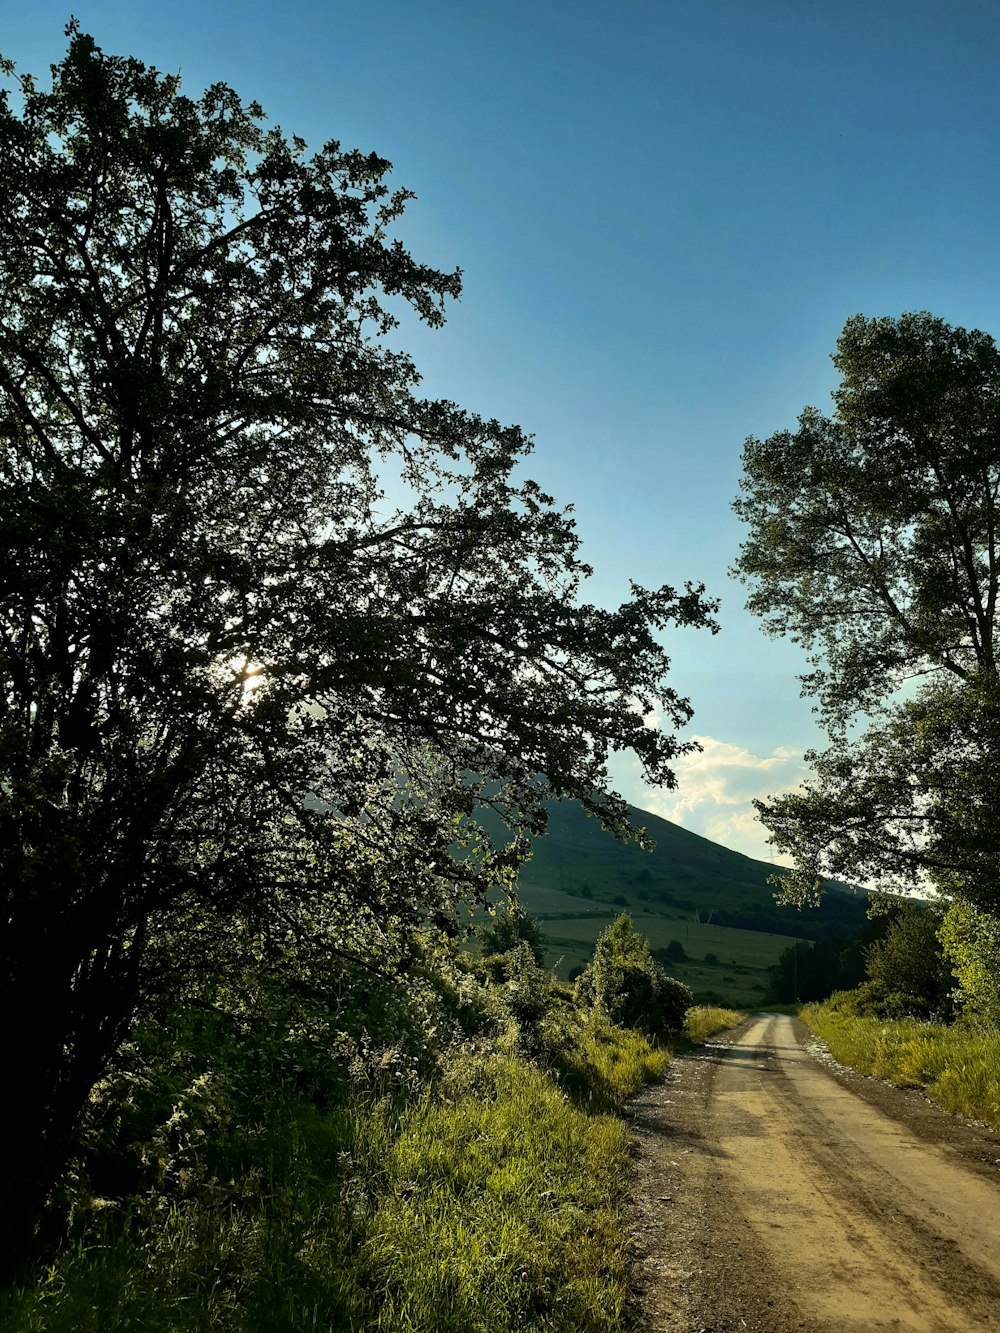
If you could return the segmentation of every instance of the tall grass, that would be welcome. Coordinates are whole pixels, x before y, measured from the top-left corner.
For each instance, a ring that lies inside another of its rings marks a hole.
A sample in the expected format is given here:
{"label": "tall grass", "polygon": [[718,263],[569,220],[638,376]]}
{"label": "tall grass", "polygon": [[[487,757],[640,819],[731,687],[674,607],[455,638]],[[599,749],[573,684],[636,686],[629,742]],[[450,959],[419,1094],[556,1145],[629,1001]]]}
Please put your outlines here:
{"label": "tall grass", "polygon": [[395,1333],[505,1333],[524,1330],[607,1333],[624,1328],[630,1256],[623,1211],[629,1175],[630,1136],[620,1118],[604,1113],[664,1069],[667,1053],[593,1015],[586,1019],[556,1012],[541,1051],[528,1061],[510,1039],[481,1040],[455,1049],[429,1085],[328,1091],[319,1101],[284,1083],[272,1088],[199,1076],[168,1118],[173,1147],[154,1135],[148,1151],[164,1153],[156,1187],[127,1198],[91,1199],[76,1221],[75,1239],[34,1282],[0,1297],[0,1328],[6,1333],[195,1333],[289,1333],[293,1330],[384,1331]]}
{"label": "tall grass", "polygon": [[389,1185],[375,1214],[365,1252],[384,1294],[380,1327],[404,1330],[474,1331],[535,1329],[601,1330],[621,1327],[628,1277],[627,1241],[622,1220],[621,1180],[627,1173],[629,1136],[619,1119],[580,1113],[545,1073],[508,1056],[482,1071],[487,1085],[452,1102],[428,1098],[409,1112],[386,1159]]}
{"label": "tall grass", "polygon": [[592,1112],[614,1113],[620,1109],[626,1099],[664,1074],[671,1053],[663,1047],[655,1046],[641,1033],[616,1026],[598,1011],[577,1011],[568,1003],[563,1003],[548,1016],[543,1030],[544,1060],[557,1084],[581,1106]]}
{"label": "tall grass", "polygon": [[685,1018],[684,1033],[688,1040],[695,1043],[703,1042],[717,1033],[740,1025],[747,1017],[746,1013],[730,1009],[711,1006],[699,1006],[689,1009]]}
{"label": "tall grass", "polygon": [[887,1021],[845,1013],[836,1002],[804,1006],[800,1017],[826,1041],[835,1060],[899,1086],[920,1088],[949,1112],[959,1113],[1000,1127],[1000,1031],[961,1024],[953,1026],[914,1020]]}

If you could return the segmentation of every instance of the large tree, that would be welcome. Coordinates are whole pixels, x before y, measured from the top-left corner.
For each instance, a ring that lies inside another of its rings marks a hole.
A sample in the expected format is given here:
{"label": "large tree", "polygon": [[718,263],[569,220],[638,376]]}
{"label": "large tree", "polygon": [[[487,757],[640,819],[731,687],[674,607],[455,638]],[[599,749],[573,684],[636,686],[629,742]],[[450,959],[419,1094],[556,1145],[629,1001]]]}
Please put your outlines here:
{"label": "large tree", "polygon": [[[137,1011],[241,939],[260,949],[320,944],[382,966],[399,962],[415,929],[449,923],[453,905],[514,865],[524,846],[492,848],[462,818],[488,797],[513,831],[541,826],[543,797],[578,798],[616,833],[630,832],[625,804],[607,789],[610,749],[634,749],[651,781],[668,784],[689,704],[664,682],[668,663],[657,633],[669,624],[712,624],[700,587],[639,589],[616,611],[581,601],[582,563],[571,517],[518,470],[530,444],[522,431],[419,396],[417,369],[392,339],[403,314],[437,326],[460,277],[418,264],[391,234],[409,196],[386,186],[388,162],[329,143],[311,156],[220,83],[195,100],[181,94],[178,81],[134,60],[107,56],[72,24],[68,52],[47,86],[13,74],[0,109],[0,867],[3,896],[0,979],[10,1122],[3,1143],[3,1252],[9,1260],[29,1235],[86,1095]],[[643,725],[654,706],[666,720],[666,732]]]}
{"label": "large tree", "polygon": [[735,507],[750,529],[735,571],[752,586],[748,604],[771,635],[787,635],[809,649],[814,669],[802,678],[831,739],[826,752],[809,754],[815,774],[802,791],[757,805],[776,845],[796,859],[785,889],[801,901],[822,874],[868,880],[899,889],[930,883],[988,909],[1000,910],[1000,697],[997,614],[1000,585],[1000,352],[987,334],[953,327],[925,312],[893,318],[850,318],[833,357],[842,378],[832,417],[807,408],[795,429],[745,443],[742,495]]}

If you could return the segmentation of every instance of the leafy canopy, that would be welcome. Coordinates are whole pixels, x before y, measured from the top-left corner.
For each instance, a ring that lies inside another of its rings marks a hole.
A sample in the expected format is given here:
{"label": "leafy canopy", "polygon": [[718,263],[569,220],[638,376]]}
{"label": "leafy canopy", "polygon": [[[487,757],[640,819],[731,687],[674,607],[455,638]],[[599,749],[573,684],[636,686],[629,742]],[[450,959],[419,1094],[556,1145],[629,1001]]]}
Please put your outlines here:
{"label": "leafy canopy", "polygon": [[[984,905],[997,906],[1000,871],[996,841],[1000,704],[997,671],[998,532],[1000,481],[1000,352],[987,334],[955,328],[925,312],[892,319],[855,317],[846,323],[833,361],[842,375],[832,418],[806,408],[796,429],[746,443],[741,497],[734,506],[750,529],[735,570],[751,587],[748,605],[771,635],[787,635],[807,648],[814,668],[802,681],[831,737],[828,751],[808,755],[816,774],[801,792],[757,804],[777,848],[794,856],[797,870],[783,881],[788,894],[803,901],[820,874],[880,881],[888,889],[930,882]],[[856,723],[865,716],[873,725],[859,737]]]}
{"label": "leafy canopy", "polygon": [[[393,234],[410,194],[387,186],[388,162],[329,142],[312,155],[222,83],[190,98],[177,77],[105,52],[71,23],[68,50],[47,87],[2,65],[12,84],[0,101],[0,668],[0,983],[5,1010],[25,1016],[7,1056],[20,1098],[5,1187],[33,1209],[90,1087],[141,1004],[153,1006],[174,987],[291,957],[308,972],[309,950],[344,952],[386,969],[404,960],[417,930],[454,927],[454,903],[510,876],[524,845],[495,848],[465,820],[478,799],[491,801],[514,831],[543,826],[542,797],[576,797],[618,834],[630,831],[625,804],[608,789],[606,763],[612,748],[634,749],[650,781],[669,784],[690,704],[668,686],[660,629],[712,623],[701,587],[634,589],[627,604],[609,611],[582,600],[586,575],[571,516],[519,471],[530,442],[521,430],[420,395],[418,370],[396,343],[403,317],[438,326],[461,278],[416,262]],[[666,719],[666,732],[643,725],[652,707]]]}

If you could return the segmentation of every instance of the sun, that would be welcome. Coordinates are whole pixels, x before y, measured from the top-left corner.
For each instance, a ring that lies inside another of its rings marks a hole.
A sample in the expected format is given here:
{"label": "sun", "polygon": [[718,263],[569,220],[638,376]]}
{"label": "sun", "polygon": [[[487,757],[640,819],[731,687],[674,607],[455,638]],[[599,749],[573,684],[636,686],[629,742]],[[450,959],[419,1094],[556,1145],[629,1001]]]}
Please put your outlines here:
{"label": "sun", "polygon": [[266,681],[264,665],[246,656],[230,658],[223,669],[224,675],[227,685],[240,686],[243,702],[247,701]]}

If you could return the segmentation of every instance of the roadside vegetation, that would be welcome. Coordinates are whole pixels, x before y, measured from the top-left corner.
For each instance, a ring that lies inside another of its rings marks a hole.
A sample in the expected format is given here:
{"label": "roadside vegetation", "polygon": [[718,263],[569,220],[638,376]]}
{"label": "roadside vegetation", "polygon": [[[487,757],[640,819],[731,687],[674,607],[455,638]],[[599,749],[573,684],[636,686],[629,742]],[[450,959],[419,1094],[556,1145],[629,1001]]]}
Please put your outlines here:
{"label": "roadside vegetation", "polygon": [[1000,1126],[1000,1030],[996,1005],[995,932],[964,904],[944,910],[912,903],[885,904],[880,937],[866,948],[866,978],[854,988],[834,992],[826,1002],[805,1005],[800,1016],[827,1043],[835,1060],[898,1086],[920,1088],[947,1110]]}
{"label": "roadside vegetation", "polygon": [[[602,937],[589,980],[570,988],[541,969],[530,947],[538,925],[516,908],[497,914],[473,958],[428,937],[422,964],[404,984],[338,960],[321,973],[245,977],[240,991],[220,986],[216,1004],[190,1002],[139,1026],[90,1100],[78,1153],[62,1189],[69,1236],[44,1265],[0,1298],[0,1327],[7,1333],[85,1333],[132,1328],[147,1330],[455,1330],[615,1330],[625,1328],[631,1264],[624,1214],[630,1171],[630,1132],[617,1114],[626,1099],[665,1071],[672,1043],[700,1040],[744,1017],[732,1011],[691,1009],[624,916]],[[649,998],[669,995],[671,1028]],[[631,1027],[615,1022],[609,1005],[630,1008]]]}
{"label": "roadside vegetation", "polygon": [[1000,1127],[1000,1031],[962,1023],[951,1025],[912,1018],[883,1019],[857,1012],[857,997],[850,992],[837,994],[824,1004],[807,1005],[801,1012],[802,1019],[825,1040],[834,1059],[863,1073],[903,1087],[918,1087],[946,1110]]}
{"label": "roadside vegetation", "polygon": [[691,1042],[697,1044],[722,1031],[739,1026],[748,1017],[744,1012],[731,1009],[711,1006],[698,1006],[689,1010],[685,1018],[684,1033]]}

